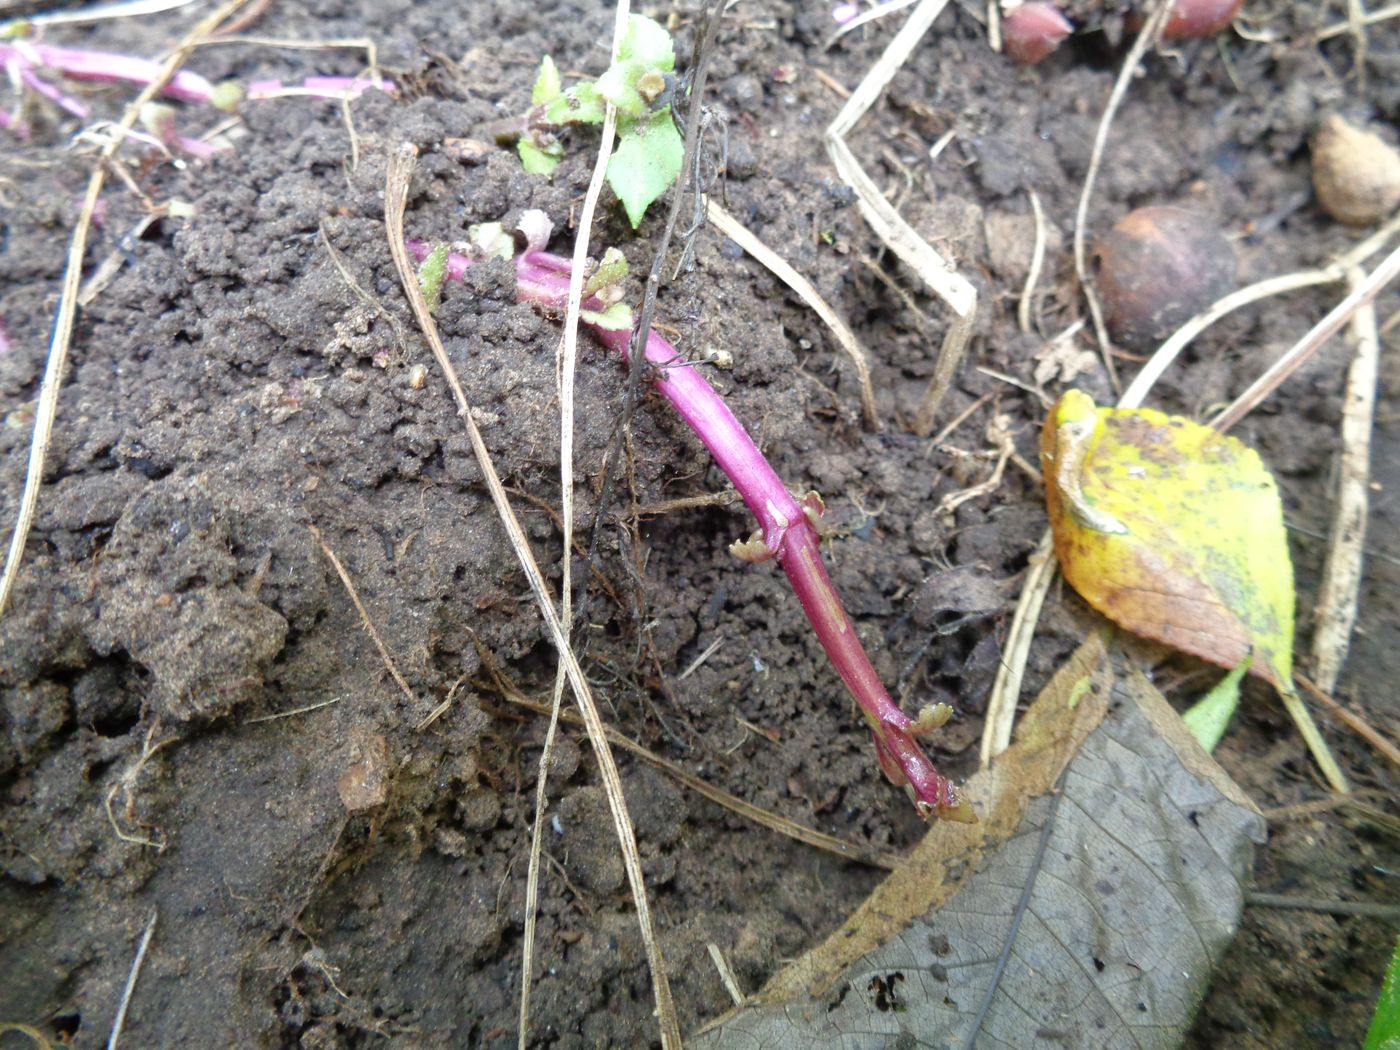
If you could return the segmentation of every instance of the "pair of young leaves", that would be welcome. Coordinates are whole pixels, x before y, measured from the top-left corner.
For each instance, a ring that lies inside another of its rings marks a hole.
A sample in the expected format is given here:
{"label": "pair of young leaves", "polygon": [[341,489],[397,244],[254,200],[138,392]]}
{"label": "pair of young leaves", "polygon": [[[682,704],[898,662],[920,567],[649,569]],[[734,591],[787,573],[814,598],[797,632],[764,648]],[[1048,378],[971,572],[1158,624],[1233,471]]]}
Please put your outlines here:
{"label": "pair of young leaves", "polygon": [[1151,409],[1101,409],[1083,392],[1069,391],[1051,411],[1042,433],[1041,454],[1056,552],[1065,577],[1089,603],[1126,629],[1234,671],[1185,715],[1189,728],[1208,751],[1218,743],[1236,706],[1240,679],[1248,671],[1292,698],[1293,578],[1279,496],[1273,479],[1252,449],[1214,429]]}
{"label": "pair of young leaves", "polygon": [[672,86],[675,61],[673,42],[665,29],[649,18],[631,15],[615,60],[596,81],[581,83],[565,90],[552,58],[545,56],[533,92],[527,131],[516,146],[526,171],[550,175],[563,157],[563,148],[552,131],[572,124],[602,124],[607,102],[617,108],[619,145],[609,160],[606,180],[622,203],[634,229],[639,225],[647,207],[667,190],[680,173],[685,143],[673,121],[671,107],[665,100]]}

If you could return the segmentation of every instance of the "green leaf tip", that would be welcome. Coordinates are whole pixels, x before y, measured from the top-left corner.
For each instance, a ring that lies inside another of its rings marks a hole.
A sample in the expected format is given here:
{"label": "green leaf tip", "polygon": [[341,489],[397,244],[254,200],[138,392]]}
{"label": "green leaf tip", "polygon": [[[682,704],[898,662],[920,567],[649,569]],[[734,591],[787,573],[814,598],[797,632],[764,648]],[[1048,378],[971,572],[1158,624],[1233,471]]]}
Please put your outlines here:
{"label": "green leaf tip", "polygon": [[672,122],[670,108],[666,108],[646,121],[637,123],[622,131],[620,145],[609,161],[606,179],[624,207],[633,228],[638,228],[648,206],[663,195],[680,174],[684,152],[684,141]]}
{"label": "green leaf tip", "polygon": [[1397,940],[1395,952],[1384,976],[1374,1015],[1362,1050],[1400,1050],[1400,940]]}
{"label": "green leaf tip", "polygon": [[1181,716],[1187,727],[1204,750],[1211,754],[1219,743],[1238,705],[1241,681],[1252,665],[1254,657],[1251,653],[1202,698],[1195,703]]}
{"label": "green leaf tip", "polygon": [[669,32],[653,19],[641,15],[631,14],[622,40],[619,45],[618,61],[636,61],[665,72],[673,71],[675,63],[674,46]]}
{"label": "green leaf tip", "polygon": [[532,93],[531,101],[533,105],[541,105],[550,102],[562,94],[562,84],[559,72],[551,56],[545,55],[541,62],[540,69]]}

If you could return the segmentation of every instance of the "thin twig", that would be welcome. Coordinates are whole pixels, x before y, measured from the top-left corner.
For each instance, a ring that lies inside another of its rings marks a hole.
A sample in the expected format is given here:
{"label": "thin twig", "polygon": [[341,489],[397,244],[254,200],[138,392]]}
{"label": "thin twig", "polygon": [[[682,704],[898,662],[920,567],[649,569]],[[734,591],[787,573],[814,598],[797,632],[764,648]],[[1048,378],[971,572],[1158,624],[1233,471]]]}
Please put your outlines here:
{"label": "thin twig", "polygon": [[[1045,216],[1040,200],[1034,189],[1027,189],[1035,222],[1035,237],[1030,267],[1018,307],[1018,326],[1022,332],[1030,332],[1032,328],[1034,293],[1043,268],[1048,237]],[[996,9],[995,0],[991,8]]]}
{"label": "thin twig", "polygon": [[315,526],[311,525],[309,529],[321,550],[333,566],[361,619],[362,626],[370,636],[387,670],[412,707],[419,700],[399,671],[390,653],[361,600],[347,571]]}
{"label": "thin twig", "polygon": [[878,262],[858,249],[856,253],[858,260],[873,273],[879,282],[896,295],[915,319],[919,327],[926,333],[932,333],[935,329],[934,321],[919,306],[911,294],[880,266]]}
{"label": "thin twig", "polygon": [[[568,297],[558,367],[560,410],[560,464],[562,535],[560,619],[568,631],[572,629],[572,580],[574,513],[573,475],[575,388],[578,331],[592,224],[616,133],[617,115],[614,105],[607,103],[595,165],[580,213],[572,260]],[[518,1035],[519,1050],[527,1050],[529,1044],[530,1007],[537,922],[539,872],[548,785],[566,677],[565,663],[562,654],[557,664],[549,723],[539,759],[529,862],[527,874]],[[615,62],[628,24],[629,0],[617,0],[611,55]]]}
{"label": "thin twig", "polygon": [[1344,916],[1355,916],[1378,919],[1391,923],[1400,922],[1400,905],[1389,905],[1377,903],[1344,901],[1251,892],[1246,894],[1245,901],[1250,906],[1280,909],[1301,910]]}
{"label": "thin twig", "polygon": [[[1325,542],[1329,539],[1326,532],[1308,527],[1285,517],[1285,528],[1292,532]],[[1363,553],[1369,558],[1377,559],[1400,568],[1400,558],[1374,545],[1368,545],[1363,548]]]}
{"label": "thin twig", "polygon": [[1223,432],[1239,421],[1303,364],[1365,304],[1370,302],[1384,287],[1400,273],[1400,248],[1396,248],[1348,295],[1219,415],[1211,422],[1211,426]]}
{"label": "thin twig", "polygon": [[1340,721],[1344,723],[1399,769],[1400,767],[1400,748],[1362,718],[1339,703],[1317,684],[1295,670],[1294,678],[1301,686]]}
{"label": "thin twig", "polygon": [[[1340,477],[1334,507],[1333,525],[1314,614],[1313,676],[1321,692],[1333,692],[1345,660],[1357,614],[1368,515],[1371,441],[1379,372],[1380,343],[1374,301],[1359,307],[1350,323],[1357,350],[1348,372],[1342,412]],[[1363,281],[1360,268],[1349,270],[1349,283],[1354,291]]]}
{"label": "thin twig", "polygon": [[158,917],[158,911],[152,911],[140,940],[127,977],[106,1046],[107,1050],[117,1050],[120,1036],[143,962],[155,929]]}
{"label": "thin twig", "polygon": [[1368,44],[1365,18],[1366,14],[1362,0],[1347,0],[1349,29],[1354,39],[1354,51],[1353,64],[1356,75],[1356,94],[1363,96],[1366,92],[1366,67]]}
{"label": "thin twig", "polygon": [[1112,346],[1104,320],[1102,307],[1088,271],[1088,261],[1085,240],[1089,206],[1098,172],[1102,162],[1109,132],[1115,115],[1146,52],[1156,41],[1160,30],[1173,6],[1173,0],[1159,0],[1127,55],[1114,85],[1097,130],[1076,213],[1073,247],[1076,274],[1088,302],[1105,367],[1115,390],[1121,390],[1113,358]]}
{"label": "thin twig", "polygon": [[398,348],[407,358],[408,349],[403,325],[398,316],[386,308],[379,298],[367,291],[353,275],[339,253],[330,242],[324,219],[318,224],[318,234],[332,264],[346,285],[363,305],[374,312],[375,317],[383,317],[390,325]]}
{"label": "thin twig", "polygon": [[682,681],[686,679],[702,666],[724,643],[725,639],[723,635],[718,635],[715,640],[700,653],[677,677],[676,681]]}
{"label": "thin twig", "polygon": [[[137,221],[131,230],[118,239],[117,245],[95,269],[92,274],[80,287],[78,293],[78,306],[87,307],[104,291],[126,263],[132,259],[136,244],[151,225],[168,214],[168,204],[154,207]],[[120,175],[126,171],[120,164],[114,164],[112,169]]]}
{"label": "thin twig", "polygon": [[1293,720],[1311,754],[1333,790],[1340,794],[1350,794],[1350,785],[1322,735],[1321,731],[1297,692],[1289,681],[1278,682],[1278,694],[1285,710]]}
{"label": "thin twig", "polygon": [[856,193],[863,216],[882,241],[947,304],[955,316],[946,333],[935,364],[934,373],[918,407],[911,429],[922,438],[932,432],[938,411],[967,348],[975,320],[977,297],[975,287],[909,226],[875,185],[844,140],[868,111],[946,5],[948,0],[922,0],[826,130],[827,149],[840,176]]}
{"label": "thin twig", "polygon": [[[628,389],[629,405],[635,406],[639,393],[647,340],[655,314],[658,294],[666,256],[682,208],[685,186],[679,184],[673,193],[666,223],[658,241],[637,321],[630,343]],[[703,94],[708,75],[710,60],[722,21],[726,0],[714,0],[707,15],[704,33],[696,47],[684,138],[682,173],[691,170],[694,174],[691,191],[699,199],[703,189],[699,183],[700,166],[697,156],[704,101]]]}
{"label": "thin twig", "polygon": [[134,788],[141,772],[148,761],[163,748],[177,740],[178,736],[173,734],[153,744],[160,727],[158,717],[149,726],[144,737],[141,755],[121,775],[104,796],[104,809],[110,825],[119,839],[130,844],[147,846],[163,853],[167,843],[125,831],[119,823],[113,810],[113,804],[119,793],[124,795],[127,820],[134,820]]}
{"label": "thin twig", "polygon": [[1276,823],[1304,816],[1312,816],[1340,809],[1351,811],[1364,811],[1371,808],[1362,804],[1362,800],[1370,798],[1381,800],[1389,797],[1386,792],[1378,790],[1358,791],[1347,795],[1331,795],[1327,797],[1306,802],[1261,810],[1262,815],[1269,823]]}
{"label": "thin twig", "polygon": [[895,13],[913,4],[916,0],[886,0],[840,26],[823,44],[823,50],[828,50],[842,37],[860,27]]}
{"label": "thin twig", "polygon": [[430,726],[450,708],[460,687],[466,676],[462,675],[455,681],[442,701],[435,707],[418,723],[414,727],[414,732],[422,732]]}
{"label": "thin twig", "polygon": [[257,35],[244,35],[220,33],[201,43],[201,47],[228,45],[260,46],[294,50],[364,50],[367,64],[371,72],[378,72],[377,43],[372,37],[357,37],[310,39],[283,38]]}
{"label": "thin twig", "polygon": [[138,17],[165,12],[187,6],[196,0],[121,0],[117,2],[78,9],[42,10],[0,22],[0,37],[8,38],[8,32],[24,28],[63,24],[89,24],[106,20]]}
{"label": "thin twig", "polygon": [[980,498],[993,492],[1000,486],[1006,464],[1015,452],[1015,446],[1009,430],[1009,416],[996,416],[988,428],[988,437],[998,445],[992,473],[983,481],[944,497],[933,511],[936,516],[950,515],[960,506],[969,501]]}
{"label": "thin twig", "polygon": [[[1347,21],[1337,23],[1316,32],[1312,37],[1314,41],[1319,42],[1349,33],[1355,32],[1355,22],[1350,16]],[[1400,4],[1393,4],[1364,14],[1360,20],[1365,27],[1390,19],[1400,17]]]}
{"label": "thin twig", "polygon": [[254,0],[251,6],[236,19],[220,31],[223,35],[235,35],[257,22],[271,5],[274,0]]}
{"label": "thin twig", "polygon": [[993,399],[993,393],[987,393],[974,400],[961,412],[944,426],[942,430],[928,442],[928,447],[932,449],[942,445],[961,425],[981,408]]}
{"label": "thin twig", "polygon": [[1186,322],[1156,350],[1136,375],[1119,400],[1119,407],[1132,408],[1140,407],[1153,386],[1186,346],[1206,329],[1225,316],[1246,305],[1285,292],[1321,284],[1333,283],[1341,278],[1341,274],[1324,268],[1287,274],[1265,279],[1232,292]]}
{"label": "thin twig", "polygon": [[342,701],[344,697],[335,697],[328,700],[286,711],[244,719],[242,724],[254,724],[291,717],[311,712],[334,704]]}
{"label": "thin twig", "polygon": [[738,984],[736,977],[727,959],[717,944],[711,942],[706,945],[707,950],[724,986],[735,1006],[742,1006],[747,999]]}
{"label": "thin twig", "polygon": [[1155,351],[1120,398],[1117,407],[1134,408],[1143,405],[1151,388],[1184,348],[1208,327],[1235,310],[1256,301],[1286,292],[1316,285],[1343,282],[1350,268],[1360,266],[1387,245],[1400,229],[1400,213],[1355,245],[1330,264],[1319,269],[1298,271],[1262,280],[1231,293],[1187,321]]}
{"label": "thin twig", "polygon": [[681,497],[652,504],[645,504],[636,506],[636,514],[640,517],[653,517],[681,510],[729,506],[741,501],[742,497],[734,488],[727,490],[688,497]]}
{"label": "thin twig", "polygon": [[[36,409],[28,468],[15,525],[0,582],[0,617],[8,606],[35,513],[57,409],[57,401],[73,333],[80,284],[90,228],[106,176],[107,165],[124,141],[124,134],[114,135],[106,142],[92,171],[70,242],[50,349]],[[185,62],[199,41],[250,0],[229,0],[196,25],[164,63],[156,77],[130,103],[115,127],[123,134],[133,128],[146,104],[153,100]]]}
{"label": "thin twig", "polygon": [[852,363],[857,375],[861,404],[867,428],[873,431],[881,430],[867,357],[855,335],[817,291],[811,282],[712,199],[706,197],[706,215],[711,224],[752,256],[804,300],[827,326]]}
{"label": "thin twig", "polygon": [[656,942],[639,854],[618,771],[590,687],[556,611],[547,586],[524,531],[511,506],[491,456],[472,415],[469,402],[418,285],[416,272],[405,245],[403,214],[418,149],[405,142],[389,160],[386,182],[386,223],[389,246],[402,285],[416,319],[448,383],[496,509],[528,581],[537,606],[557,650],[565,660],[567,676],[583,715],[619,841],[651,974],[662,1043],[667,1050],[681,1047],[681,1037],[664,962]]}
{"label": "thin twig", "polygon": [[1051,534],[1047,531],[1030,558],[1030,566],[1009,629],[1003,656],[1000,662],[989,699],[979,753],[980,767],[985,768],[1009,746],[1025,670],[1042,607],[1056,573],[1057,564]]}
{"label": "thin twig", "polygon": [[[633,754],[704,797],[750,821],[787,837],[852,861],[892,871],[901,863],[898,856],[820,832],[749,803],[715,786],[691,773],[683,767],[658,755],[609,726],[604,729],[611,744]],[[497,675],[497,687],[504,698],[514,704],[542,715],[549,715],[550,705],[529,699]],[[583,718],[571,711],[564,711],[560,717],[571,724],[583,724]]]}

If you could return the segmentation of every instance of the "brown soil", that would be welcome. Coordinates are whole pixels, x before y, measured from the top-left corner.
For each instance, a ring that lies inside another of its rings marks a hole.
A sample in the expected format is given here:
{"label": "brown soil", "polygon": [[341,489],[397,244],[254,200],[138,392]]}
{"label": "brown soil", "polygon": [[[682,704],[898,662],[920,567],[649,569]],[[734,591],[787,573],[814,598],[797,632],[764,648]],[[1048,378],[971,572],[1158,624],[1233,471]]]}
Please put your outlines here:
{"label": "brown soil", "polygon": [[[130,174],[151,199],[187,201],[195,217],[161,220],[127,243],[144,203],[113,178],[88,262],[122,252],[122,270],[80,315],[37,521],[12,607],[0,623],[0,1015],[88,1048],[104,1044],[140,932],[154,910],[160,922],[128,1015],[123,1046],[514,1046],[529,824],[544,722],[503,698],[480,654],[526,694],[547,693],[555,661],[441,380],[410,384],[410,366],[428,360],[394,276],[381,224],[385,155],[404,139],[423,149],[406,224],[415,237],[459,239],[466,225],[543,207],[565,234],[593,164],[585,131],[552,181],[523,173],[510,150],[462,164],[443,143],[524,106],[542,52],[566,71],[600,71],[612,22],[608,5],[478,0],[450,18],[439,4],[279,1],[253,29],[282,39],[372,38],[403,96],[368,93],[349,108],[299,97],[245,106],[234,152],[205,166],[133,165]],[[663,290],[658,318],[686,349],[728,348],[735,364],[712,378],[794,488],[821,490],[833,522],[832,573],[883,677],[916,705],[943,699],[958,709],[935,751],[955,777],[973,770],[981,718],[1027,558],[1046,523],[1037,484],[1012,466],[995,492],[939,517],[939,500],[989,475],[987,425],[1009,415],[1021,454],[1033,461],[1042,401],[990,372],[1031,384],[1042,337],[1019,334],[1014,318],[1033,230],[1026,190],[1040,194],[1052,234],[1041,316],[1050,336],[1081,314],[1068,247],[1090,144],[1124,48],[1115,31],[1085,33],[1033,70],[990,52],[972,2],[944,13],[852,143],[911,224],[957,261],[982,296],[976,339],[941,419],[988,399],[940,445],[908,434],[946,312],[873,238],[827,160],[819,134],[888,40],[899,15],[823,51],[830,5],[755,0],[731,11],[709,81],[728,128],[727,208],[815,282],[868,347],[885,431],[864,431],[852,372],[822,324],[762,268],[712,232],[696,239],[696,267]],[[778,570],[736,562],[725,548],[752,527],[742,507],[706,506],[633,519],[625,510],[727,488],[700,445],[664,404],[647,399],[635,416],[624,484],[602,531],[584,638],[585,666],[615,727],[757,806],[887,851],[906,848],[925,828],[876,768],[866,735]],[[1234,240],[1243,281],[1323,263],[1356,239],[1311,203],[1307,141],[1324,113],[1400,119],[1400,27],[1372,26],[1362,88],[1351,36],[1310,43],[1346,6],[1251,3],[1249,39],[1232,33],[1149,59],[1116,124],[1090,216],[1099,231],[1141,203],[1176,203],[1202,212]],[[683,1025],[693,1026],[729,1003],[705,945],[720,945],[747,991],[833,928],[881,874],[772,835],[624,756],[620,760]],[[655,1037],[645,963],[588,742],[570,726],[554,759],[532,1042],[553,1047],[644,1046]],[[1394,931],[1376,920],[1253,908],[1190,1038],[1192,1047],[1336,1047],[1360,1042]],[[555,321],[513,301],[512,273],[485,265],[449,291],[439,319],[492,452],[545,565],[559,558]],[[76,124],[39,113],[33,139],[0,155],[0,312],[14,345],[0,357],[0,518],[13,520],[65,251],[89,164],[68,146]],[[1238,429],[1280,477],[1291,524],[1304,637],[1323,559],[1347,346],[1340,338]],[[1400,375],[1392,352],[1383,368],[1368,576],[1342,696],[1396,734]],[[1277,820],[1256,869],[1259,889],[1308,897],[1394,901],[1400,857],[1393,832],[1331,812]],[[1157,387],[1156,404],[1196,415],[1236,393],[1339,297],[1326,289],[1274,299],[1214,327]],[[1253,689],[1219,757],[1265,810],[1325,796],[1301,742],[1275,700]],[[576,386],[579,520],[590,520],[625,386],[619,364],[585,341]],[[200,49],[190,65],[212,79],[358,72],[361,54],[242,45]],[[51,42],[155,54],[196,16],[174,14],[49,33]],[[1077,598],[1059,590],[1046,606],[1026,690],[1039,689],[1089,622]],[[415,696],[394,687],[310,526],[338,553]],[[1355,784],[1393,797],[1395,778],[1363,744],[1324,719],[1329,740]],[[634,238],[612,203],[593,243],[620,245],[642,273],[661,223],[653,214]],[[1183,702],[1211,679],[1178,659],[1161,670]],[[99,116],[117,116],[127,90],[77,88]],[[1108,380],[1097,365],[1073,382],[1107,400]],[[197,132],[217,118],[188,106],[178,119]],[[1121,20],[1082,0],[1080,25]],[[927,319],[876,277],[876,259]],[[681,15],[677,52],[688,55],[695,27]],[[958,134],[934,163],[927,149],[949,129]],[[679,674],[719,638],[724,641],[693,675]]]}

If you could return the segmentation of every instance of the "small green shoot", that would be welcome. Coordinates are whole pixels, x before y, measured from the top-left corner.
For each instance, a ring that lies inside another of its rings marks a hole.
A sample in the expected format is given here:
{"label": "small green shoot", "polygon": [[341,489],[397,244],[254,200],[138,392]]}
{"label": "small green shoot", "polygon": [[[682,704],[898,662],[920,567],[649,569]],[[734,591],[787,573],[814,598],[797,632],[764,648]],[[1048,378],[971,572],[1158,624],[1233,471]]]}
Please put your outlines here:
{"label": "small green shoot", "polygon": [[1194,737],[1208,753],[1212,753],[1222,737],[1238,705],[1241,681],[1253,663],[1252,652],[1203,697],[1194,703],[1181,717]]}
{"label": "small green shoot", "polygon": [[653,19],[631,14],[616,60],[594,83],[585,82],[564,90],[556,65],[549,56],[544,57],[532,94],[532,107],[516,147],[527,172],[549,175],[562,159],[563,149],[555,133],[567,125],[603,123],[608,102],[618,110],[618,146],[608,163],[607,180],[624,207],[633,229],[639,225],[648,206],[661,196],[680,174],[685,144],[674,123],[668,98],[674,84],[675,52],[669,33]]}
{"label": "small green shoot", "polygon": [[532,92],[532,105],[538,105],[550,102],[562,93],[562,82],[556,66],[551,56],[546,55],[542,61],[540,71]]}
{"label": "small green shoot", "polygon": [[628,269],[626,259],[616,247],[609,247],[589,277],[584,289],[585,296],[596,296],[616,302],[620,295],[614,296],[610,294],[613,290],[621,292],[621,283],[627,275]]}
{"label": "small green shoot", "polygon": [[441,302],[442,287],[446,277],[449,252],[449,247],[445,242],[435,247],[419,266],[418,277],[420,288],[430,313],[435,315]]}

